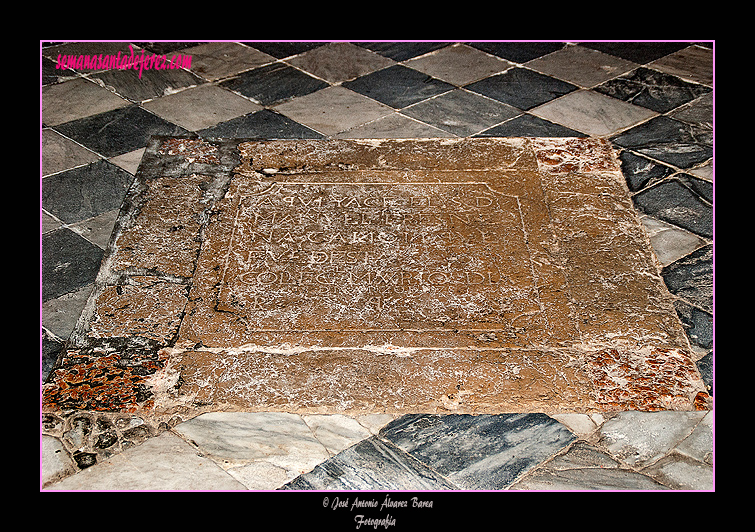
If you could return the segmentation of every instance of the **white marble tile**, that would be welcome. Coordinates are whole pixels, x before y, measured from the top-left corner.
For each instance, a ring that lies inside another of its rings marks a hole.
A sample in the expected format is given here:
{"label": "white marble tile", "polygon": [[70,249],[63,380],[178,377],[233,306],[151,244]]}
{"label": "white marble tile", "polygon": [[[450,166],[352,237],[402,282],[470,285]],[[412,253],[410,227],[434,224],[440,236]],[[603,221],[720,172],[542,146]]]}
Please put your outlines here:
{"label": "white marble tile", "polygon": [[218,413],[204,414],[177,426],[174,430],[188,440],[193,441],[202,451],[226,468],[244,465],[254,461],[263,460],[297,474],[308,471],[330,456],[325,446],[317,440],[309,427],[298,414],[268,412],[256,413]]}
{"label": "white marble tile", "polygon": [[570,93],[542,105],[530,111],[533,115],[590,135],[603,136],[611,135],[655,116],[655,112],[595,92],[582,90]]}
{"label": "white marble tile", "polygon": [[643,215],[641,220],[648,233],[654,252],[663,267],[674,262],[706,244],[704,240],[694,234],[672,225],[649,216]]}
{"label": "white marble tile", "polygon": [[177,491],[220,490],[245,490],[244,485],[237,481],[211,460],[202,456],[190,445],[174,434],[166,432],[139,445],[131,448],[99,464],[93,466],[50,486],[49,490],[106,490],[129,491],[166,490]]}
{"label": "white marble tile", "polygon": [[310,428],[315,437],[324,445],[331,454],[335,454],[347,448],[372,435],[368,429],[363,426],[353,418],[338,414],[331,415],[306,415],[302,416],[304,421]]}

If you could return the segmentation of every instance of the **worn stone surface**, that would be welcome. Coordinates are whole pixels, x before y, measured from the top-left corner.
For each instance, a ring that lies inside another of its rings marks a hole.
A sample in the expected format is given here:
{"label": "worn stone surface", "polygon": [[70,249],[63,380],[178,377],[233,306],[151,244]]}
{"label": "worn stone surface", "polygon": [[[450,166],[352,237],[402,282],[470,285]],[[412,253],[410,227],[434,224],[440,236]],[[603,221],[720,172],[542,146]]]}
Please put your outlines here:
{"label": "worn stone surface", "polygon": [[578,138],[491,138],[469,139],[245,141],[153,137],[119,216],[93,292],[66,349],[44,388],[45,407],[140,411],[189,417],[204,410],[276,410],[306,413],[405,413],[597,412],[619,410],[693,410],[711,407],[699,374],[690,357],[690,347],[608,142]]}

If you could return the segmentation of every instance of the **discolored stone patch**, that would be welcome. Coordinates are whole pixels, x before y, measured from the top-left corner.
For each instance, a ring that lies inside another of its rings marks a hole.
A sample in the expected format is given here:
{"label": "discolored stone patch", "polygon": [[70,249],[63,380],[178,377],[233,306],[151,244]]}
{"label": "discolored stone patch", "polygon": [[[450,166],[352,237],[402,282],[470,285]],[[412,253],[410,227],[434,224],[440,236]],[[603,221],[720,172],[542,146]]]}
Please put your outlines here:
{"label": "discolored stone patch", "polygon": [[610,146],[606,141],[581,138],[526,138],[248,141],[154,137],[147,148],[135,182],[123,206],[92,295],[65,352],[44,388],[45,407],[145,411],[162,415],[191,414],[210,409],[314,412],[471,413],[709,409],[710,405],[684,333]]}

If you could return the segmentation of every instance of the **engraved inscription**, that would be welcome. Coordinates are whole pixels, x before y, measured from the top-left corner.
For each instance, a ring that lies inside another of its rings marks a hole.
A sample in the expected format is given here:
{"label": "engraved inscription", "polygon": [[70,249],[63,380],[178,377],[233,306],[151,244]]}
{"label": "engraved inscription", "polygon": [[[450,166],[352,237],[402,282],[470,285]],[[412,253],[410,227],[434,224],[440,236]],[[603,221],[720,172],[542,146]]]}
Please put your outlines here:
{"label": "engraved inscription", "polygon": [[260,193],[245,187],[245,180],[240,179],[228,197],[237,205],[224,257],[217,309],[242,314],[252,329],[301,328],[306,321],[308,329],[418,329],[512,326],[519,316],[537,314],[539,306],[517,198],[495,192],[484,183],[319,183],[297,182],[276,183]]}

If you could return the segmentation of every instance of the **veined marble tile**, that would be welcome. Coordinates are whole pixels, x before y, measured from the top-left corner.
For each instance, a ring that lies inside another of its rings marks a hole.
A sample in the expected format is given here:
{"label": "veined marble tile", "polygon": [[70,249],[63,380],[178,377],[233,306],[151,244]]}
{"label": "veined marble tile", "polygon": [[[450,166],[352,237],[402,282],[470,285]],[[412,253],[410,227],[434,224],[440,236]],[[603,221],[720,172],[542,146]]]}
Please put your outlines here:
{"label": "veined marble tile", "polygon": [[632,126],[655,115],[653,112],[592,91],[576,91],[540,106],[530,111],[534,115],[590,135],[603,136],[612,134]]}
{"label": "veined marble tile", "polygon": [[178,425],[174,430],[192,441],[209,456],[228,467],[243,465],[256,460],[263,460],[282,468],[299,473],[305,472],[329,457],[327,449],[314,435],[311,428],[296,414],[266,412],[256,413],[228,413],[217,412],[202,415]]}
{"label": "veined marble tile", "polygon": [[371,437],[348,449],[316,467],[313,471],[297,478],[282,488],[289,490],[445,490],[458,488],[423,464],[392,444],[375,437]]}
{"label": "veined marble tile", "polygon": [[556,420],[542,414],[502,414],[477,416],[463,415],[406,415],[387,425],[381,432],[381,436],[464,489],[503,489],[529,469],[561,450],[575,439],[574,435]]}

